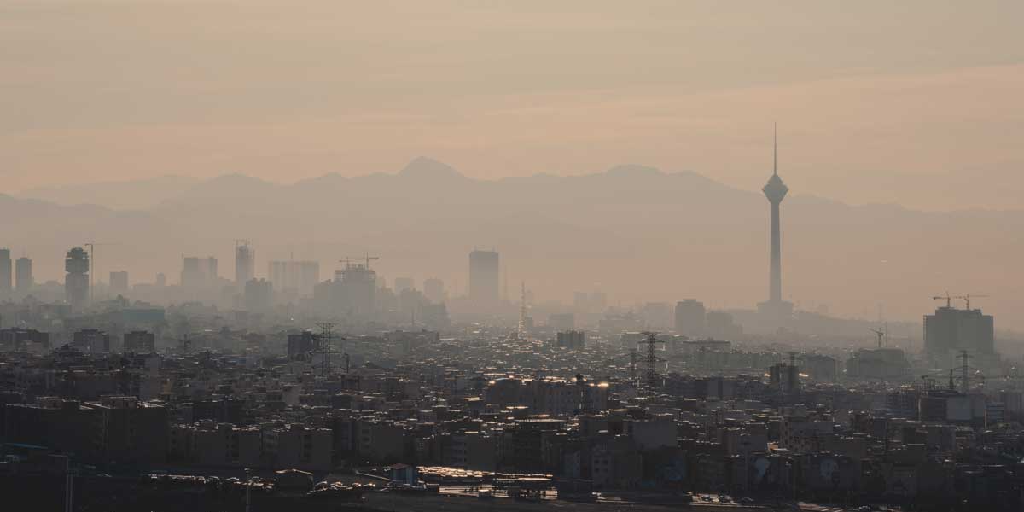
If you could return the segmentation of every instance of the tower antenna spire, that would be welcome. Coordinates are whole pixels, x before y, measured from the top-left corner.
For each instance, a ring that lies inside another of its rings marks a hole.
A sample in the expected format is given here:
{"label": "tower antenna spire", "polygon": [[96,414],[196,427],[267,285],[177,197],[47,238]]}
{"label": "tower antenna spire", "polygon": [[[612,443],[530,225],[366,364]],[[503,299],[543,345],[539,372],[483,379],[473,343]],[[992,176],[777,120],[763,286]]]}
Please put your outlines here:
{"label": "tower antenna spire", "polygon": [[777,121],[774,124],[774,134],[773,155],[773,175],[777,176]]}

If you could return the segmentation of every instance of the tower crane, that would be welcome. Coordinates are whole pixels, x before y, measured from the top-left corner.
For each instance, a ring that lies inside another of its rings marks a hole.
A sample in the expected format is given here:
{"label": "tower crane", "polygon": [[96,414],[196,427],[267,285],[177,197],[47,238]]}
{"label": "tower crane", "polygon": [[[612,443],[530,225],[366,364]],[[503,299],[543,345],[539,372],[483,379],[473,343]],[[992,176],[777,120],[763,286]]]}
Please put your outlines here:
{"label": "tower crane", "polygon": [[948,291],[946,291],[944,296],[936,296],[932,297],[932,300],[945,300],[947,305],[946,304],[947,309],[951,307],[951,302],[954,297],[951,297]]}
{"label": "tower crane", "polygon": [[882,348],[883,336],[884,338],[885,333],[884,331],[875,329],[868,329],[872,332],[877,336],[878,340],[877,339],[878,348]]}
{"label": "tower crane", "polygon": [[986,298],[990,296],[981,294],[967,294],[963,295],[959,295],[952,298],[963,300],[965,301],[965,305],[967,310],[971,309],[970,305],[971,297],[982,298]]}
{"label": "tower crane", "polygon": [[345,257],[340,259],[339,261],[346,264],[346,266],[350,265],[352,261],[357,261],[360,259],[364,259],[365,261],[366,269],[369,269],[371,260],[378,260],[382,258],[375,256],[370,256],[368,252],[363,258],[356,258]]}

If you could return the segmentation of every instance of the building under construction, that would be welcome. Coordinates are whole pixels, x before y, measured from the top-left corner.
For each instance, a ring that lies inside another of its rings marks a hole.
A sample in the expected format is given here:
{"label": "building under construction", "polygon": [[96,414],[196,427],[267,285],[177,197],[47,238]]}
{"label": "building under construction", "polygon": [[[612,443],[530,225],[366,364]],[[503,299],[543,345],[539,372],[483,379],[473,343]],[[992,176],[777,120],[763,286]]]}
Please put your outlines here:
{"label": "building under construction", "polygon": [[336,271],[334,280],[321,283],[314,288],[314,299],[316,303],[322,305],[322,313],[334,316],[368,319],[376,312],[376,272],[369,267],[370,260],[375,258],[367,257],[364,263],[354,262],[348,259],[344,260],[344,267]]}
{"label": "building under construction", "polygon": [[994,355],[994,322],[992,316],[983,314],[980,309],[971,309],[968,301],[965,309],[958,309],[952,305],[951,297],[943,297],[947,304],[936,309],[935,314],[924,316],[924,351],[934,357],[942,357],[965,350],[976,355]]}

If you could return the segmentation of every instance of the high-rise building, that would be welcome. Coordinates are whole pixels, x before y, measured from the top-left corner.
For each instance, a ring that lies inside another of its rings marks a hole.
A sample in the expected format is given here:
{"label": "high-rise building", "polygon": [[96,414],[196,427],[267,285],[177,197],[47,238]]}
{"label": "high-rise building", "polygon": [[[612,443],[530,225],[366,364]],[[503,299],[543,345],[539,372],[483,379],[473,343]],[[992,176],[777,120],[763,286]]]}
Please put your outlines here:
{"label": "high-rise building", "polygon": [[20,292],[26,293],[30,291],[34,285],[33,275],[32,260],[26,257],[21,257],[16,260],[15,265],[15,281],[16,290]]}
{"label": "high-rise building", "polygon": [[235,260],[236,264],[235,271],[235,282],[237,286],[243,286],[255,277],[255,255],[254,250],[248,240],[236,242],[236,247]]}
{"label": "high-rise building", "polygon": [[312,295],[314,286],[319,282],[319,262],[313,261],[278,260],[268,263],[268,271],[269,279],[275,290],[288,293],[294,293],[304,296]]}
{"label": "high-rise building", "polygon": [[183,260],[181,276],[181,286],[185,288],[199,288],[204,286],[206,282],[206,278],[205,273],[200,270],[200,259],[196,257],[185,257]]}
{"label": "high-rise building", "polygon": [[703,303],[693,299],[686,300],[677,302],[675,309],[675,333],[693,338],[699,338],[707,335],[706,324],[706,309]]}
{"label": "high-rise building", "polygon": [[261,279],[253,279],[245,283],[244,298],[246,310],[254,312],[263,312],[270,311],[273,306],[273,290],[271,282]]}
{"label": "high-rise building", "polygon": [[219,264],[217,259],[211,256],[200,260],[200,270],[203,274],[205,276],[206,284],[210,286],[215,286],[219,278],[219,272],[218,268]]}
{"label": "high-rise building", "polygon": [[157,287],[165,287],[167,282],[167,279],[165,274],[161,272],[157,274],[155,279],[155,283]]}
{"label": "high-rise building", "polygon": [[415,290],[415,282],[413,278],[407,277],[397,277],[394,281],[394,293],[400,294],[404,291],[411,290]]}
{"label": "high-rise building", "polygon": [[81,247],[74,247],[67,253],[65,263],[66,274],[65,281],[65,288],[67,300],[75,310],[84,307],[89,295],[90,281],[89,273],[90,267],[90,262],[88,253]]}
{"label": "high-rise building", "polygon": [[957,309],[948,304],[937,309],[933,315],[925,315],[924,320],[924,347],[926,352],[933,356],[945,356],[952,352],[967,351],[974,355],[989,355],[994,353],[994,321],[992,316],[983,314],[980,309]]}
{"label": "high-rise building", "polygon": [[83,329],[73,333],[72,344],[75,347],[80,349],[85,352],[96,353],[105,353],[110,351],[110,337],[106,332],[95,329]]}
{"label": "high-rise building", "polygon": [[289,360],[305,360],[309,359],[313,351],[318,346],[317,339],[311,331],[307,330],[299,334],[289,334],[287,340],[288,345],[287,347]]}
{"label": "high-rise building", "polygon": [[155,335],[145,330],[126,332],[123,337],[124,351],[129,352],[150,353],[155,351]]}
{"label": "high-rise building", "polygon": [[13,328],[0,329],[0,351],[23,351],[35,349],[42,351],[48,351],[50,347],[50,334],[33,329]]}
{"label": "high-rise building", "polygon": [[343,299],[343,311],[350,315],[362,317],[372,316],[375,310],[376,292],[376,273],[369,268],[368,264],[346,263],[345,269],[341,271],[340,288]]}
{"label": "high-rise building", "polygon": [[211,257],[204,258],[192,257],[184,257],[181,276],[181,283],[182,287],[190,289],[199,289],[212,287],[218,281],[218,259]]}
{"label": "high-rise building", "polygon": [[800,388],[800,368],[793,362],[788,363],[780,363],[773,365],[769,369],[770,383],[771,387],[786,394],[798,392]]}
{"label": "high-rise building", "polygon": [[791,316],[793,311],[793,304],[782,299],[781,254],[780,206],[789,189],[778,175],[777,142],[777,130],[776,132],[773,155],[773,173],[766,185],[763,187],[763,191],[770,204],[770,284],[769,299],[759,304],[759,312],[774,322],[780,322]]}
{"label": "high-rise building", "polygon": [[129,276],[127,271],[111,271],[109,275],[109,280],[110,292],[118,294],[122,294],[127,292],[129,287]]}
{"label": "high-rise building", "polygon": [[705,317],[705,326],[706,336],[714,339],[723,340],[730,340],[735,339],[741,336],[743,331],[742,326],[736,323],[731,313],[723,311],[708,311]]}
{"label": "high-rise building", "polygon": [[318,304],[321,314],[333,316],[339,315],[362,320],[370,320],[376,312],[376,291],[378,287],[378,280],[375,272],[369,266],[369,257],[365,263],[356,263],[346,260],[344,268],[336,271],[334,279],[318,284],[314,291],[314,302]]}
{"label": "high-rise building", "polygon": [[557,333],[556,338],[557,346],[572,349],[582,349],[586,347],[586,335],[585,331],[579,330],[570,330],[568,331],[561,331]]}
{"label": "high-rise building", "polygon": [[12,273],[12,261],[10,257],[10,250],[6,248],[0,248],[0,295],[8,294],[13,290]]}
{"label": "high-rise building", "polygon": [[469,255],[469,298],[479,304],[492,305],[497,303],[499,299],[499,272],[500,261],[498,252],[492,251],[474,250]]}
{"label": "high-rise building", "polygon": [[443,281],[437,278],[427,278],[423,284],[423,293],[426,299],[435,304],[441,303],[445,301],[445,290]]}
{"label": "high-rise building", "polygon": [[661,302],[648,302],[641,307],[640,312],[643,322],[647,329],[660,331],[671,329],[673,325],[673,312],[670,304]]}

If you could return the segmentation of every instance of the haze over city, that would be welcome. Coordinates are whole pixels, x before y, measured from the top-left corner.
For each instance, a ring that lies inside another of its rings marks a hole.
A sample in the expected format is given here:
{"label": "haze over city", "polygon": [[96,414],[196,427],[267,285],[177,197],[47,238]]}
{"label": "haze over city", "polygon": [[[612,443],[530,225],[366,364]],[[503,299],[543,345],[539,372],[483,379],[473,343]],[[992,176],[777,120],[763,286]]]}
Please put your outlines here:
{"label": "haze over city", "polygon": [[[955,2],[798,2],[733,6],[710,2],[652,2],[643,10],[613,2],[511,4],[442,2],[421,5],[309,2],[296,9],[273,2],[6,2],[2,15],[3,153],[1,176],[13,197],[148,212],[217,188],[215,177],[238,173],[294,189],[321,176],[395,173],[419,155],[441,160],[469,178],[487,180],[533,176],[534,188],[518,189],[509,181],[491,198],[529,216],[489,232],[428,233],[415,250],[393,241],[359,239],[363,231],[384,233],[393,218],[423,216],[405,208],[410,199],[383,185],[376,193],[395,197],[376,204],[380,214],[346,212],[306,236],[272,231],[263,218],[242,218],[247,206],[220,198],[233,223],[173,244],[125,237],[104,261],[140,276],[172,271],[174,254],[195,251],[229,257],[233,237],[251,237],[264,255],[280,258],[294,251],[327,264],[353,250],[384,253],[381,268],[391,274],[439,274],[458,281],[456,256],[477,245],[502,248],[511,280],[528,279],[545,298],[566,300],[574,289],[600,287],[629,301],[697,294],[724,306],[750,306],[762,295],[761,260],[745,255],[766,251],[756,219],[733,204],[715,209],[705,228],[736,245],[717,252],[705,233],[686,238],[688,219],[651,220],[646,195],[654,193],[639,183],[614,217],[632,225],[603,235],[648,259],[624,284],[614,268],[632,264],[612,251],[589,255],[590,264],[558,258],[559,249],[528,232],[590,226],[552,211],[533,194],[552,176],[587,176],[620,165],[653,166],[667,173],[691,172],[740,191],[756,191],[769,167],[771,123],[780,121],[781,165],[795,203],[893,204],[867,207],[854,226],[839,223],[829,235],[846,244],[826,256],[801,244],[815,240],[799,210],[790,214],[789,300],[826,305],[843,315],[876,317],[880,306],[893,318],[912,319],[927,310],[929,296],[946,289],[979,290],[993,296],[991,308],[1020,309],[1021,283],[1003,277],[1021,258],[1021,148],[1013,142],[1024,136],[1024,41],[1015,21],[1024,13],[1019,2],[996,2],[964,14]],[[23,239],[49,227],[30,220],[10,234],[8,244],[35,256],[41,279],[61,278],[59,237]],[[840,259],[849,271],[872,277],[839,289],[826,272]],[[110,238],[101,220],[91,223],[82,217],[81,240]],[[323,209],[291,222],[314,223],[347,206],[318,200]],[[948,222],[951,233],[918,239],[919,223]],[[664,213],[707,218],[688,207],[687,185],[680,185],[677,208]],[[904,229],[870,220],[891,210],[895,218],[914,217]],[[974,237],[976,242],[952,250],[941,238]],[[443,185],[432,183],[434,197],[472,202],[472,198],[448,198]],[[920,216],[917,212],[973,211],[966,214]],[[916,241],[902,251],[891,244],[906,240]],[[137,245],[161,249],[143,255]]]}
{"label": "haze over city", "polygon": [[1019,269],[1024,256],[1024,2],[790,0],[773,2],[563,0],[559,1],[8,0],[0,4],[0,492],[41,509],[133,511],[421,510],[523,512],[557,503],[567,512],[702,510],[904,511],[1024,510],[1024,286]]}

